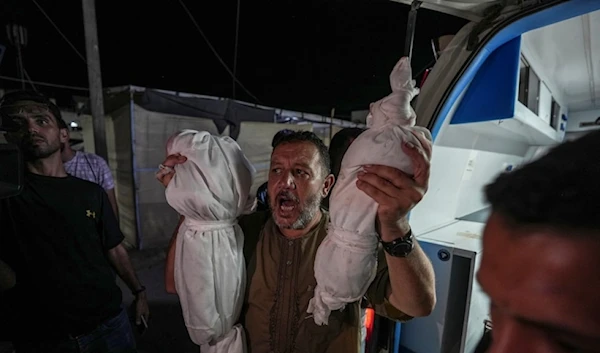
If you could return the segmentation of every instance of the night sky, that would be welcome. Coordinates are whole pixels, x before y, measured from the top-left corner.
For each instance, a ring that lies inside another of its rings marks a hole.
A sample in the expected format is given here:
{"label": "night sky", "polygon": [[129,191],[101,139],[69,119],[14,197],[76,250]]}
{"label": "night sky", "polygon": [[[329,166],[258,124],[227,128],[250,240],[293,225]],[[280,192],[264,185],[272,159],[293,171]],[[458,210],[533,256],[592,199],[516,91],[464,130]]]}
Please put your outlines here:
{"label": "night sky", "polygon": [[[385,0],[276,1],[255,0],[241,2],[237,75],[242,84],[265,105],[328,115],[334,106],[339,118],[348,115],[351,110],[367,108],[369,103],[389,93],[388,74],[403,52],[408,6]],[[131,84],[148,87],[226,97],[232,97],[232,79],[212,53],[178,1],[96,0],[103,83],[105,87]],[[2,0],[0,19],[3,31],[0,36],[0,43],[8,47],[0,68],[0,75],[16,77],[16,52],[7,40],[5,24],[16,21],[28,28],[28,44],[23,53],[24,65],[32,80],[87,87],[87,69],[85,64],[40,11],[32,0]],[[203,1],[184,0],[203,31],[229,67],[233,67],[237,0]],[[414,74],[425,68],[433,59],[430,40],[446,34],[454,34],[465,24],[464,20],[422,9],[418,16],[413,59]],[[86,55],[80,0],[36,0],[81,54]],[[37,86],[38,90],[59,98],[59,104],[69,103],[72,94],[86,95],[86,92]],[[236,92],[237,99],[258,103],[238,86]],[[0,87],[13,88],[20,84],[0,79]]]}

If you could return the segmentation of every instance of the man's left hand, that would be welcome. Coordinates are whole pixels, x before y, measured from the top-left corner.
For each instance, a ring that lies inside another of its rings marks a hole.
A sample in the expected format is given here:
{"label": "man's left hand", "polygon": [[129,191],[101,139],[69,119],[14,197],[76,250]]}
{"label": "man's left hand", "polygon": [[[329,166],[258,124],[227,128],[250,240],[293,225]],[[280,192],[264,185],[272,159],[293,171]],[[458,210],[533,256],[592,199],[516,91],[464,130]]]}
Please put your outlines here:
{"label": "man's left hand", "polygon": [[148,305],[145,292],[141,292],[143,293],[138,294],[135,299],[135,309],[136,321],[136,325],[138,325],[142,324],[142,320],[141,317],[143,316],[147,323],[149,318],[150,314],[149,306]]}
{"label": "man's left hand", "polygon": [[[396,168],[379,165],[364,166],[364,172],[359,172],[358,176],[357,187],[375,200],[378,204],[377,218],[381,236],[383,241],[391,241],[397,237],[398,232],[406,233],[409,229],[406,220],[406,215],[422,198],[427,190],[430,171],[431,142],[418,133],[414,133],[421,143],[421,147],[408,143],[403,144],[403,152],[411,158],[415,174],[411,176]],[[402,227],[400,223],[405,223]]]}

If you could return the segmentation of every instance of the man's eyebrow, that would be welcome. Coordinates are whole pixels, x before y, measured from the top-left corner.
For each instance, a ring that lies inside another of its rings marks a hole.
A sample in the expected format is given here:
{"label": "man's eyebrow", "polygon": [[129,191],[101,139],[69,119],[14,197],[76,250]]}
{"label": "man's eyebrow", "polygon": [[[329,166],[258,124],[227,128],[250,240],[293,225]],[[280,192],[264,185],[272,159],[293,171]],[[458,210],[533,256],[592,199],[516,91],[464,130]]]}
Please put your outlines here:
{"label": "man's eyebrow", "polygon": [[313,171],[312,170],[312,167],[308,164],[307,163],[303,163],[299,162],[300,163],[295,163],[294,166],[297,167],[303,168],[309,170]]}

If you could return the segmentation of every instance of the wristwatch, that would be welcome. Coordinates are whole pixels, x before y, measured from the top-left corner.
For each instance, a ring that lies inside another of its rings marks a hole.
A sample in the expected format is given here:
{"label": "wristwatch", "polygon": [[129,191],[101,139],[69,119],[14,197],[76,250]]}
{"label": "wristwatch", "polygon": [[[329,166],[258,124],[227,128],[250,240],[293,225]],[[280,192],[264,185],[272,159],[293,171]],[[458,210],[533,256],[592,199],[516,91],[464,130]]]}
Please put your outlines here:
{"label": "wristwatch", "polygon": [[135,296],[136,296],[141,293],[145,291],[146,289],[146,287],[142,285],[140,288],[132,291],[132,295]]}
{"label": "wristwatch", "polygon": [[394,240],[390,242],[384,242],[379,236],[379,240],[382,245],[384,250],[390,255],[394,257],[405,257],[410,254],[414,247],[412,229],[407,234]]}

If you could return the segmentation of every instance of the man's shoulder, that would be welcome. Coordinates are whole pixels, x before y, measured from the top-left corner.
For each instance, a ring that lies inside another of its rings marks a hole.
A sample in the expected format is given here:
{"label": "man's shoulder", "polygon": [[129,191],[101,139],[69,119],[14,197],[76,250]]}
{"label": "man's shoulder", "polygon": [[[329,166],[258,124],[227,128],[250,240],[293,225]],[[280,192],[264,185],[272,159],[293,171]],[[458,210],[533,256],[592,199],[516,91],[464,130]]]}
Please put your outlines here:
{"label": "man's shoulder", "polygon": [[106,160],[102,157],[96,154],[88,152],[80,151],[78,151],[78,154],[80,154],[81,158],[87,159],[92,163],[102,165],[107,165],[107,164]]}
{"label": "man's shoulder", "polygon": [[68,175],[68,181],[77,191],[81,192],[85,195],[91,193],[99,193],[100,191],[104,191],[101,186],[93,182],[77,177],[72,175]]}

